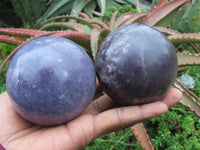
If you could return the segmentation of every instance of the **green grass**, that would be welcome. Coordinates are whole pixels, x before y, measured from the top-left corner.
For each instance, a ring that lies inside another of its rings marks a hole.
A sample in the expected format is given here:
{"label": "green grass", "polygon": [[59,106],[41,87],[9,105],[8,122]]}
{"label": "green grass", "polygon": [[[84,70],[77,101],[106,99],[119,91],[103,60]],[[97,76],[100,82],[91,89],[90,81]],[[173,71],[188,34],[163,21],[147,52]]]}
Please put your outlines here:
{"label": "green grass", "polygon": [[138,150],[142,150],[142,148],[139,143],[135,138],[131,129],[130,128],[126,128],[128,129],[120,130],[120,131],[107,134],[100,137],[91,142],[84,150],[130,150],[136,149]]}
{"label": "green grass", "polygon": [[200,148],[200,122],[199,117],[192,112],[186,107],[179,103],[177,105],[173,107],[165,114],[157,117],[145,122],[145,125],[150,138],[155,149],[158,150],[162,149],[169,150],[184,150],[182,149],[189,150],[199,150]]}
{"label": "green grass", "polygon": [[[9,54],[9,53],[17,46],[8,44],[0,43],[0,66],[2,65],[3,61]],[[6,80],[6,74],[7,66],[5,67],[4,68],[1,74],[0,75],[0,93],[4,92],[6,89],[5,78]]]}

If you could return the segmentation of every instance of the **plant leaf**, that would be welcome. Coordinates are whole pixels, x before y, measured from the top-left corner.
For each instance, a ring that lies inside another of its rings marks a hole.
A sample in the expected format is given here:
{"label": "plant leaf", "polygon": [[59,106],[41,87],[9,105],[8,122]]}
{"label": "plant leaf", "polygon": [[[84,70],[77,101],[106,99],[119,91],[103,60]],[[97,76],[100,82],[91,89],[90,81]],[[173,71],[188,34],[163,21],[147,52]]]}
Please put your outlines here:
{"label": "plant leaf", "polygon": [[23,23],[28,22],[29,22],[30,25],[34,25],[36,20],[41,17],[43,13],[46,9],[47,8],[46,4],[46,0],[10,0],[15,11],[18,15]]}
{"label": "plant leaf", "polygon": [[135,135],[137,139],[140,143],[143,149],[148,150],[154,150],[154,149],[147,133],[143,123],[139,123],[135,125],[131,127],[131,128]]}
{"label": "plant leaf", "polygon": [[200,48],[197,43],[190,43],[190,44],[194,49],[197,53],[200,53]]}
{"label": "plant leaf", "polygon": [[63,37],[69,39],[73,41],[81,46],[82,46],[88,50],[89,48],[90,50],[90,45],[87,43],[90,43],[90,37],[86,34],[75,31],[56,31],[55,33],[50,36],[54,36]]}
{"label": "plant leaf", "polygon": [[[106,0],[106,7],[113,7],[113,6],[117,8],[121,7],[121,5],[115,0],[116,1],[112,0]],[[126,4],[128,4],[127,2]]]}
{"label": "plant leaf", "polygon": [[90,18],[86,13],[80,12],[79,15],[80,16],[86,19],[90,19]]}
{"label": "plant leaf", "polygon": [[160,0],[155,7],[154,7],[149,11],[152,12],[160,7],[162,7],[168,3],[168,0]]}
{"label": "plant leaf", "polygon": [[96,57],[98,46],[99,37],[100,33],[98,29],[94,28],[91,33],[90,40],[92,54],[93,56],[93,60],[96,60]]}
{"label": "plant leaf", "polygon": [[16,37],[12,38],[14,37],[10,37],[5,35],[0,35],[0,42],[11,44],[17,45],[21,44],[24,40],[20,39]]}
{"label": "plant leaf", "polygon": [[179,32],[175,30],[163,27],[153,27],[166,35],[170,35],[179,34]]}
{"label": "plant leaf", "polygon": [[107,29],[103,29],[99,31],[97,28],[94,28],[91,33],[90,38],[91,49],[93,57],[93,60],[96,60],[97,51],[99,46],[103,40],[111,31]]}
{"label": "plant leaf", "polygon": [[196,33],[182,33],[184,34],[179,34],[169,35],[168,38],[173,44],[177,44],[190,43],[200,43],[200,34]]}
{"label": "plant leaf", "polygon": [[131,12],[127,12],[123,14],[115,21],[115,28],[119,27],[119,26],[125,22],[125,21],[131,17],[133,13]]}
{"label": "plant leaf", "polygon": [[78,15],[82,10],[91,0],[80,0],[82,1],[78,0],[75,0],[72,8],[71,15],[75,16],[79,16]]}
{"label": "plant leaf", "polygon": [[44,25],[41,29],[42,30],[50,30],[51,32],[51,29],[56,30],[56,29],[59,30],[68,30],[68,29],[73,31],[77,31],[89,34],[91,33],[91,30],[88,26],[81,24],[73,22],[55,22],[53,23],[48,23]]}
{"label": "plant leaf", "polygon": [[174,19],[176,15],[178,15],[179,12],[178,9],[176,9],[174,10],[168,14],[168,15],[163,18],[158,22],[155,24],[153,25],[156,26],[165,27],[169,27],[169,25]]}
{"label": "plant leaf", "polygon": [[63,22],[52,22],[54,23],[49,23],[45,24],[42,28],[39,29],[44,30],[50,30],[51,32],[51,29],[56,30],[65,29],[74,30],[72,31],[77,31],[74,26],[73,26],[66,22],[67,23]]}
{"label": "plant leaf", "polygon": [[127,25],[133,23],[142,18],[146,16],[147,16],[148,13],[144,12],[140,13],[132,14],[131,18],[130,16],[129,19],[126,20],[122,25],[122,26]]}
{"label": "plant leaf", "polygon": [[100,31],[99,40],[99,44],[101,44],[101,43],[105,38],[111,31],[108,29],[103,29]]}
{"label": "plant leaf", "polygon": [[91,19],[87,21],[93,25],[98,25],[100,28],[109,29],[107,25],[103,22],[101,20],[95,19]]}
{"label": "plant leaf", "polygon": [[110,20],[109,27],[112,32],[115,28],[114,24],[115,22],[116,16],[118,13],[118,11],[115,11],[112,16]]}
{"label": "plant leaf", "polygon": [[[142,10],[144,10],[151,9],[150,4],[151,6],[150,2],[149,2],[145,0],[140,0],[140,6]],[[135,6],[137,5],[137,0],[126,0],[124,1],[129,2],[127,3]]]}
{"label": "plant leaf", "polygon": [[177,28],[180,32],[191,33],[195,33],[200,31],[200,1],[198,0],[193,0],[188,6],[183,15],[177,24]]}
{"label": "plant leaf", "polygon": [[97,0],[97,2],[101,10],[101,14],[104,15],[106,8],[106,0]]}
{"label": "plant leaf", "polygon": [[137,0],[136,7],[136,8],[138,12],[142,12],[141,8],[140,7],[140,2],[141,1]]}
{"label": "plant leaf", "polygon": [[69,2],[71,1],[69,0],[65,0],[59,1],[61,0],[56,0],[54,1],[52,2],[54,3],[51,3],[50,7],[49,7],[42,17],[38,20],[41,20],[37,22],[39,22],[47,19],[62,7]]}
{"label": "plant leaf", "polygon": [[90,20],[79,17],[75,16],[63,15],[64,16],[60,16],[52,18],[42,23],[43,24],[44,24],[58,20],[67,19],[72,19],[85,25],[86,25],[91,28],[95,28],[94,27],[91,23],[87,22]]}
{"label": "plant leaf", "polygon": [[200,55],[199,54],[197,55],[192,54],[188,53],[177,53],[178,62],[178,66],[182,66],[195,65],[200,65]]}
{"label": "plant leaf", "polygon": [[176,79],[176,80],[173,85],[175,87],[181,91],[183,95],[181,100],[180,102],[184,105],[190,108],[191,112],[192,111],[199,116],[200,116],[200,105],[197,101],[197,96],[190,92],[188,92],[189,90],[182,84]]}
{"label": "plant leaf", "polygon": [[126,5],[128,3],[123,0],[114,0],[117,2],[121,4]]}
{"label": "plant leaf", "polygon": [[90,3],[89,3],[85,6],[84,11],[87,15],[89,15],[90,18],[87,19],[89,19],[93,17],[93,13],[92,13],[95,9],[97,5],[98,4],[94,1],[90,1]]}
{"label": "plant leaf", "polygon": [[168,2],[166,5],[163,5],[159,7],[155,7],[154,11],[150,12],[141,22],[143,24],[151,25],[152,26],[159,22],[167,16],[176,9],[182,5],[183,5],[188,1],[186,0],[176,0]]}
{"label": "plant leaf", "polygon": [[36,30],[32,29],[27,29],[13,28],[0,28],[0,33],[10,35],[24,37],[29,37],[41,34],[47,33],[47,31]]}
{"label": "plant leaf", "polygon": [[180,102],[184,105],[190,108],[190,110],[200,117],[200,106],[196,101],[192,100],[191,101],[191,97],[190,99],[189,97],[184,91],[183,94],[182,98]]}

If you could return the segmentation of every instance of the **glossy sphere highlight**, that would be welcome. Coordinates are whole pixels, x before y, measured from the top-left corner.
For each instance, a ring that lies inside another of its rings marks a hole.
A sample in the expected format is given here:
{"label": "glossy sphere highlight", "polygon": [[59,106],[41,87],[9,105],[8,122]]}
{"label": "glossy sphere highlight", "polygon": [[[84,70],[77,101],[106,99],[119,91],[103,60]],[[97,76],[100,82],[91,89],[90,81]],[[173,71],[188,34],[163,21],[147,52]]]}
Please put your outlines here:
{"label": "glossy sphere highlight", "polygon": [[176,76],[177,70],[177,59],[175,50],[173,46],[163,34],[157,30],[149,26],[140,24],[132,24],[125,26],[121,27],[109,34],[105,39],[100,46],[98,50],[96,64],[96,73],[99,80],[105,92],[112,98],[118,102],[125,105],[142,104],[147,103],[158,100],[166,91],[170,86]]}
{"label": "glossy sphere highlight", "polygon": [[60,37],[42,37],[31,41],[23,46],[14,56],[11,61],[8,68],[6,81],[7,91],[13,101],[16,110],[25,119],[37,124],[44,125],[55,125],[64,123],[80,115],[93,98],[96,86],[96,79],[95,70],[92,61],[84,50],[74,42]]}

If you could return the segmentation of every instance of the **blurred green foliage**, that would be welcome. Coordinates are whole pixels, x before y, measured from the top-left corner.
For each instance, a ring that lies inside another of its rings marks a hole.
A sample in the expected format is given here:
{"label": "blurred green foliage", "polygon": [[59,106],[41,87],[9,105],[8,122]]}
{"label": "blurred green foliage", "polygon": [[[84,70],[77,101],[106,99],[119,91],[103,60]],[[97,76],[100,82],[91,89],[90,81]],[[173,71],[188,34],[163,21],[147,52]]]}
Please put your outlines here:
{"label": "blurred green foliage", "polygon": [[145,122],[146,129],[153,145],[156,150],[164,149],[167,150],[183,150],[181,149],[190,150],[199,150],[200,148],[200,121],[199,117],[192,112],[186,107],[179,103],[178,104],[170,109],[167,113],[154,118],[150,120]]}
{"label": "blurred green foliage", "polygon": [[196,33],[200,32],[200,1],[198,0],[194,0],[190,3],[180,12],[172,23],[172,25],[171,27],[176,30],[183,33]]}
{"label": "blurred green foliage", "polygon": [[[113,6],[117,8],[127,4],[131,5],[132,7],[136,7],[137,3],[137,0],[86,0],[82,1],[78,0],[9,0],[1,0],[0,5],[0,26],[10,26],[19,27],[23,25],[25,23],[29,23],[32,27],[36,27],[36,28],[40,27],[40,23],[48,19],[56,16],[69,14],[77,16],[80,12],[84,12],[86,13],[91,17],[95,16],[94,15],[94,11],[101,14],[104,14],[107,7],[109,7]],[[147,0],[140,0],[140,7],[143,9],[150,9],[151,5],[151,3]]]}
{"label": "blurred green foliage", "polygon": [[140,144],[134,136],[134,135],[131,129],[130,128],[126,128],[128,129],[121,130],[117,132],[115,132],[108,134],[103,135],[93,141],[87,146],[83,149],[86,150],[135,150],[135,149],[139,150],[143,150]]}
{"label": "blurred green foliage", "polygon": [[[7,44],[3,43],[0,43],[0,67],[2,64],[4,59],[8,56],[11,51],[13,51],[16,46],[14,45]],[[4,92],[6,89],[5,78],[6,80],[6,73],[7,67],[4,67],[4,68],[1,74],[0,75],[0,93]]]}

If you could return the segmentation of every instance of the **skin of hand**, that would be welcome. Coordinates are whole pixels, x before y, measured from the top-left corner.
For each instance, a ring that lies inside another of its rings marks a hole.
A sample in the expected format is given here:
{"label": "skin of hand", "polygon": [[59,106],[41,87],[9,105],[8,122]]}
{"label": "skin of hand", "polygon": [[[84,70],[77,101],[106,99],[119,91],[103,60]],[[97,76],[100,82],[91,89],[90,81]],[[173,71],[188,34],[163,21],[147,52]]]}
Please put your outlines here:
{"label": "skin of hand", "polygon": [[80,116],[69,122],[65,124],[60,125],[51,127],[46,127],[38,125],[33,124],[25,120],[18,115],[14,109],[11,100],[6,91],[0,95],[0,143],[8,150],[50,150],[77,150],[83,148],[98,136],[114,131],[130,127],[137,123],[144,121],[162,114],[167,112],[169,108],[176,104],[181,99],[182,95],[180,91],[176,89],[170,88],[163,97],[162,100],[148,104],[133,106],[120,107],[116,105],[113,100],[106,95],[104,95],[93,101],[90,104],[86,109]]}

